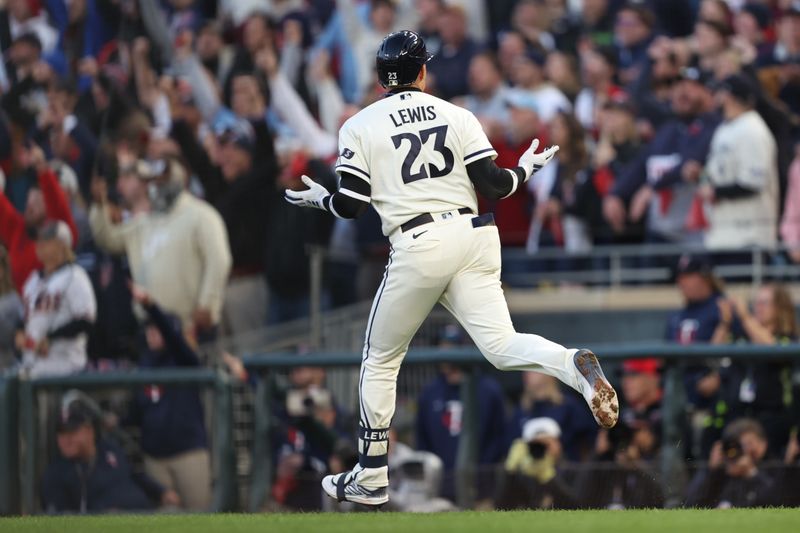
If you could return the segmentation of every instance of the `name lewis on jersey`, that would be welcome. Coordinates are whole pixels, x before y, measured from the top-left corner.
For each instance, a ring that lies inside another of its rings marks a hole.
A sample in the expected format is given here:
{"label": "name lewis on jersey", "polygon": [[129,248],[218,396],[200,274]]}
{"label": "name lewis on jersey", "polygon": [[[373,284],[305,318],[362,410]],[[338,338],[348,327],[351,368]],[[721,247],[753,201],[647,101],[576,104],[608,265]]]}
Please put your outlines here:
{"label": "name lewis on jersey", "polygon": [[428,106],[419,106],[412,108],[402,109],[398,110],[394,113],[390,113],[389,117],[397,128],[405,124],[412,124],[418,122],[434,120],[437,116],[434,109],[434,106],[430,105]]}

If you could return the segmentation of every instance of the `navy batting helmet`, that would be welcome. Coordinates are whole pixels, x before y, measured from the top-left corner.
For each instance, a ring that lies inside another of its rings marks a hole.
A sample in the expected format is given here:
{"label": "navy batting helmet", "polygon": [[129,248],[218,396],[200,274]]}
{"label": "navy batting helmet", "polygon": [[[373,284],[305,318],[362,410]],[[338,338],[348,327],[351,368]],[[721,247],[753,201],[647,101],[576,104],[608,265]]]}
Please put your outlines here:
{"label": "navy batting helmet", "polygon": [[422,66],[434,56],[427,52],[425,44],[420,35],[413,31],[404,30],[388,34],[382,42],[376,56],[376,63],[378,78],[382,86],[389,89],[409,85],[415,81]]}

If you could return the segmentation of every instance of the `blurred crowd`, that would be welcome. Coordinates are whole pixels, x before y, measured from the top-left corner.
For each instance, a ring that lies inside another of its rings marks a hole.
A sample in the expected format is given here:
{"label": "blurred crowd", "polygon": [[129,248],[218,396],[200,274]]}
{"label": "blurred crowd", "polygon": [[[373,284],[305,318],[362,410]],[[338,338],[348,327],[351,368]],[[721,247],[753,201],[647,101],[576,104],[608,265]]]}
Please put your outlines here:
{"label": "blurred crowd", "polygon": [[[373,211],[353,222],[297,209],[282,200],[284,188],[301,188],[304,173],[335,190],[338,127],[348,118],[383,95],[374,75],[374,55],[381,38],[394,29],[416,29],[434,54],[429,67],[429,90],[474,112],[497,150],[499,165],[512,167],[533,138],[562,146],[557,158],[510,198],[497,204],[482,200],[481,210],[493,210],[504,246],[584,253],[596,245],[654,243],[703,246],[709,256],[681,259],[676,280],[688,304],[667,326],[667,339],[679,342],[751,342],[769,345],[798,339],[789,293],[777,285],[760,289],[752,307],[726,297],[710,266],[746,258],[752,245],[776,250],[770,261],[800,262],[800,2],[789,0],[0,0],[0,369],[14,366],[34,377],[124,366],[197,366],[205,363],[197,346],[309,315],[309,247],[326,247],[324,305],[331,309],[370,296],[388,247]],[[505,475],[479,479],[480,495],[508,506],[650,506],[663,502],[651,466],[659,452],[660,365],[656,360],[624,365],[623,395],[629,410],[619,432],[597,434],[570,396],[542,376],[529,375],[515,397],[487,377],[480,385],[487,410],[481,464],[506,461]],[[741,505],[782,485],[758,469],[764,455],[796,463],[791,367],[784,365],[723,363],[686,369],[688,457],[710,463],[691,484],[697,505]],[[206,429],[198,393],[150,386],[138,395],[128,423],[140,426],[149,475],[126,493],[131,501],[204,508],[209,481]],[[461,425],[458,389],[464,369],[447,367],[421,398],[415,450],[396,445],[398,502],[446,507],[456,491],[453,470]],[[274,500],[287,505],[298,491],[298,472],[350,468],[354,453],[340,438],[351,434],[345,414],[324,387],[324,371],[299,369],[290,388],[315,393],[287,393],[285,454],[277,458]],[[99,440],[96,417],[64,409],[58,439],[63,461],[47,473],[67,492],[102,471],[76,472],[69,461],[92,466],[99,455],[121,480],[135,477],[119,451]],[[625,475],[590,478],[599,488],[561,472],[559,464],[597,456],[621,466]],[[97,510],[93,504],[58,493],[47,498],[46,509]],[[495,408],[510,402],[518,407],[507,431]],[[225,357],[231,369],[244,373],[236,358]]]}

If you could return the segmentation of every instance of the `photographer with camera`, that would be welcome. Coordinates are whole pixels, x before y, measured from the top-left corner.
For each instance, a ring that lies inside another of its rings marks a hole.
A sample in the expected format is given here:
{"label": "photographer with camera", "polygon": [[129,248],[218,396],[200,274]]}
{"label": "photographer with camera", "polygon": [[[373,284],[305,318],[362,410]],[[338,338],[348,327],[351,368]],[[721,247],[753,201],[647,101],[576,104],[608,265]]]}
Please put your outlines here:
{"label": "photographer with camera", "polygon": [[340,441],[350,436],[341,426],[342,417],[329,390],[325,389],[325,370],[318,367],[298,366],[289,373],[289,386],[285,393],[283,408],[278,415],[279,423],[276,464],[276,478],[272,491],[273,498],[279,505],[296,510],[320,510],[322,505],[319,482],[329,469],[329,463]]}
{"label": "photographer with camera", "polygon": [[712,448],[707,468],[698,472],[688,488],[685,506],[692,507],[726,508],[737,507],[755,507],[774,504],[774,480],[759,468],[760,461],[766,451],[766,440],[763,428],[756,420],[740,419],[729,424],[724,430],[722,440],[715,443]]}
{"label": "photographer with camera", "polygon": [[546,509],[550,508],[561,509],[577,508],[577,501],[568,485],[564,481],[558,470],[562,452],[560,439],[561,429],[557,422],[551,418],[541,417],[529,420],[524,426],[522,438],[516,439],[509,450],[504,467],[504,472],[498,493],[497,507],[504,510],[530,508]]}

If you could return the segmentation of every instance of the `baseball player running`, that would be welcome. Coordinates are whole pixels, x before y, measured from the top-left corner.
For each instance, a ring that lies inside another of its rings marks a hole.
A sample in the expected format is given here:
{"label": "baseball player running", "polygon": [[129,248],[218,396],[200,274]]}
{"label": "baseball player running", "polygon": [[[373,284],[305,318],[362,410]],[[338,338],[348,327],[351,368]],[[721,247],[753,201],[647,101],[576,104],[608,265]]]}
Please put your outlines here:
{"label": "baseball player running", "polygon": [[376,65],[380,83],[389,90],[386,97],[362,110],[343,125],[339,135],[339,157],[335,166],[340,178],[339,190],[333,194],[306,176],[301,177],[309,189],[301,191],[285,190],[286,200],[295,205],[323,209],[340,218],[357,218],[371,203],[382,218],[382,230],[392,243],[388,263],[368,320],[359,381],[360,408],[359,463],[354,470],[322,479],[323,490],[334,499],[378,506],[388,502],[388,431],[395,409],[397,374],[411,339],[437,301],[457,318],[485,357],[500,370],[536,370],[556,377],[582,394],[600,426],[614,427],[618,416],[618,399],[592,351],[569,349],[536,335],[515,332],[500,283],[501,261],[499,236],[491,213],[477,215],[476,190],[491,200],[508,197],[555,156],[558,145],[536,153],[540,141],[534,140],[514,169],[498,168],[493,161],[497,155],[473,113],[425,93],[427,61],[431,58],[421,37],[413,31],[400,31],[386,36],[377,52]]}

